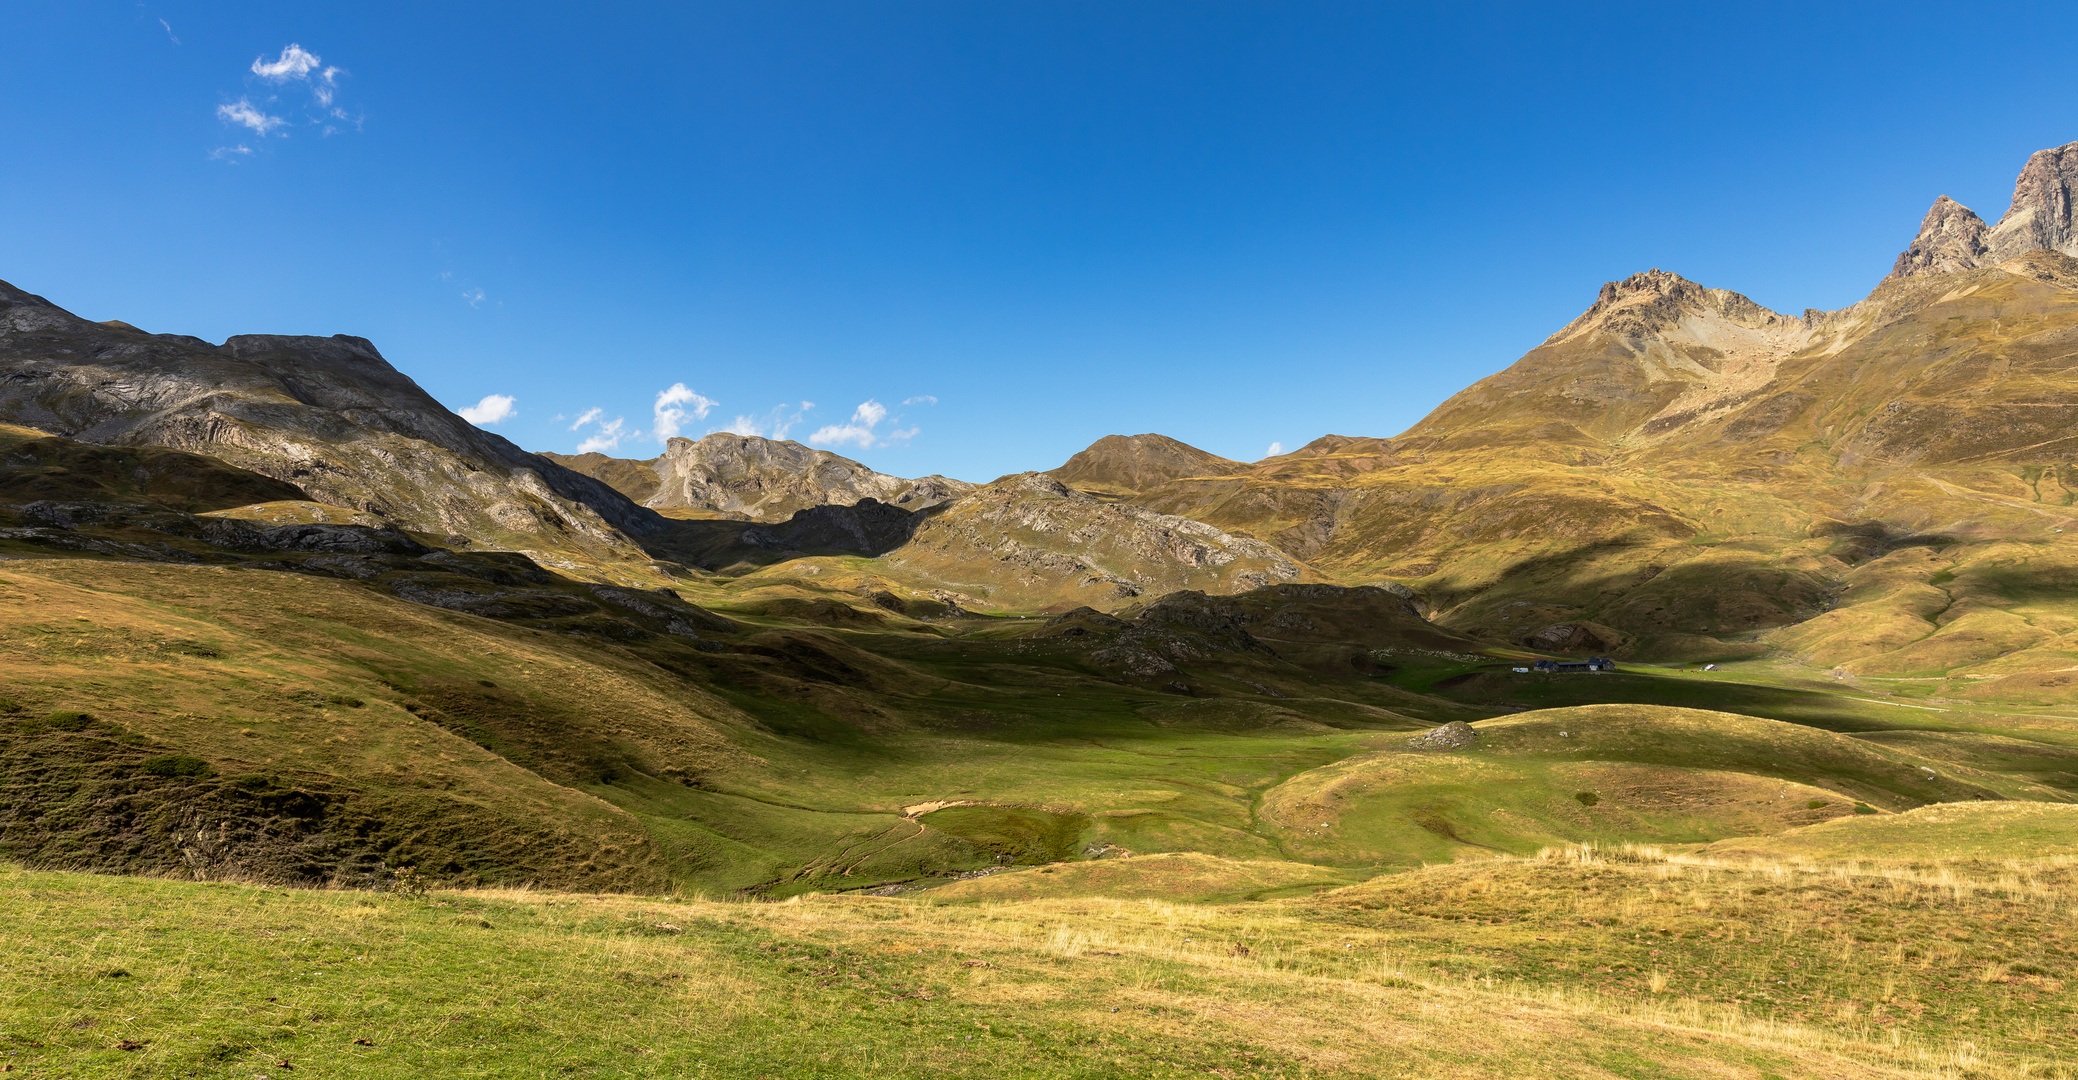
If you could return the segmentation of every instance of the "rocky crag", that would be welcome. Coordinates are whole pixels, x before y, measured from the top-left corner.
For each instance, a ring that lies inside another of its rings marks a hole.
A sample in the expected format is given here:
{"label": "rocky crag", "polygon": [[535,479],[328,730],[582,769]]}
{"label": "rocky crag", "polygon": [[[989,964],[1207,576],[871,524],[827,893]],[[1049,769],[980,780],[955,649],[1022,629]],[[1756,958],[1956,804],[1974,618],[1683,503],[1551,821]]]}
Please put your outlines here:
{"label": "rocky crag", "polygon": [[1919,235],[1898,258],[1890,276],[1894,278],[1994,267],[2029,252],[2045,250],[2078,257],[2078,228],[2073,219],[2073,194],[2078,188],[2078,141],[2034,153],[2020,172],[2008,209],[1995,226],[1988,226],[1977,214],[1945,195],[1939,196],[1921,224]]}
{"label": "rocky crag", "polygon": [[850,506],[869,498],[904,510],[929,509],[974,488],[972,484],[937,475],[911,480],[879,473],[853,460],[791,441],[716,432],[699,439],[671,438],[662,456],[646,460],[617,459],[598,454],[541,456],[608,483],[644,506],[688,516],[704,514],[736,520],[783,523],[802,510],[822,506]]}

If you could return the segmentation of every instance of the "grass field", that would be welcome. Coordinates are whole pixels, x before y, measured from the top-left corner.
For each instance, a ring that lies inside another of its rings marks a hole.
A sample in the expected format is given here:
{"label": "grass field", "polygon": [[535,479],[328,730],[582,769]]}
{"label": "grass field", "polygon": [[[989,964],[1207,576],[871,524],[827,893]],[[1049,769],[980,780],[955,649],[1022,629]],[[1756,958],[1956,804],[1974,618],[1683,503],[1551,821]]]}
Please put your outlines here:
{"label": "grass field", "polygon": [[[808,896],[774,904],[512,891],[373,894],[0,870],[0,1055],[21,1076],[329,1076],[1052,1077],[2067,1077],[2073,1052],[2069,861],[1970,873],[1705,859],[1639,850],[1569,849],[1534,858],[1430,868],[1296,899],[1196,905],[1158,895],[1173,876],[1154,868],[1145,898],[934,899]],[[1030,868],[975,882],[1042,875]]]}

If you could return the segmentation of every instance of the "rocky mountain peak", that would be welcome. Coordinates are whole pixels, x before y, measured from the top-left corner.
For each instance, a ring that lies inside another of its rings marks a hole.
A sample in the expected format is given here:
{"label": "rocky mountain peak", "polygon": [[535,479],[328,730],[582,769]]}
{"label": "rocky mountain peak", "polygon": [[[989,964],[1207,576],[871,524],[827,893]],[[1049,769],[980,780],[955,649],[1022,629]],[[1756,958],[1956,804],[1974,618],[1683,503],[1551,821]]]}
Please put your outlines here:
{"label": "rocky mountain peak", "polygon": [[1989,266],[2030,251],[2045,250],[2078,256],[2078,229],[2073,222],[2073,190],[2078,187],[2078,141],[2041,151],[2032,154],[2017,179],[2011,204],[1991,233]]}
{"label": "rocky mountain peak", "polygon": [[1908,249],[1900,254],[1887,280],[1925,273],[1944,273],[1970,269],[1982,265],[1989,249],[1987,241],[1988,227],[1978,214],[1944,194],[1938,197],[1923,219],[1919,232]]}
{"label": "rocky mountain peak", "polygon": [[2020,172],[2009,207],[1996,225],[1987,227],[1977,214],[1945,195],[1938,198],[1924,218],[1917,238],[1899,257],[1887,280],[1924,274],[1957,272],[1995,266],[2032,251],[2053,251],[2078,257],[2078,225],[2073,218],[2073,191],[2078,188],[2078,142],[2035,152]]}
{"label": "rocky mountain peak", "polygon": [[1672,272],[1654,268],[1603,285],[1594,304],[1545,343],[1549,345],[1597,332],[1633,341],[1659,336],[1698,316],[1748,330],[1774,330],[1799,321],[1763,307],[1741,294],[1728,290],[1707,288]]}

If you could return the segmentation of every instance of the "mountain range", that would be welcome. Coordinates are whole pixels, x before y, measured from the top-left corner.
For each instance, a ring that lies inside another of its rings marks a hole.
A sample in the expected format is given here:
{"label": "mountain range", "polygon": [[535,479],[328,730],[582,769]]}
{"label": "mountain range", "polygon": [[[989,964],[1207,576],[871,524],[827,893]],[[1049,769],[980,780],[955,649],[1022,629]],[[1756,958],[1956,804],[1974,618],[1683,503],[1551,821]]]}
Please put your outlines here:
{"label": "mountain range", "polygon": [[[220,344],[84,319],[0,284],[0,584],[16,612],[0,633],[0,716],[54,709],[0,754],[0,851],[33,863],[340,880],[407,855],[459,878],[630,888],[693,881],[770,896],[840,879],[863,887],[1116,848],[1399,865],[1594,835],[1704,842],[1736,834],[1673,805],[1717,806],[1757,775],[1834,790],[1886,811],[1941,798],[2050,798],[2078,782],[2065,752],[1899,721],[1973,709],[2068,709],[2078,666],[2078,368],[2078,262],[2071,237],[2078,143],[2031,157],[1996,227],[1940,199],[1892,273],[1847,309],[1787,315],[1657,268],[1602,286],[1584,312],[1509,367],[1464,389],[1398,436],[1330,435],[1261,462],[1235,462],[1157,434],[1109,435],[1055,467],[975,482],[889,476],[825,450],[728,432],[671,441],[651,460],[530,453],[444,409],[361,338],[239,336]],[[1381,792],[1372,769],[1406,769],[1380,733],[1613,701],[1710,706],[1824,730],[1794,744],[1832,764],[1788,773],[1750,746],[1735,754],[1739,779],[1662,778],[1666,804],[1610,833],[1561,790],[1503,823],[1422,804],[1384,847],[1345,847],[1294,822],[1330,820],[1328,791]],[[1669,675],[1587,683],[1517,679],[1534,659],[1590,654],[1667,672],[1731,663],[1770,682],[1692,686]],[[1247,759],[1153,794],[1123,742],[1174,729]],[[1997,712],[2000,739],[2056,718]],[[1943,762],[1939,789],[1914,787],[1923,761]]]}

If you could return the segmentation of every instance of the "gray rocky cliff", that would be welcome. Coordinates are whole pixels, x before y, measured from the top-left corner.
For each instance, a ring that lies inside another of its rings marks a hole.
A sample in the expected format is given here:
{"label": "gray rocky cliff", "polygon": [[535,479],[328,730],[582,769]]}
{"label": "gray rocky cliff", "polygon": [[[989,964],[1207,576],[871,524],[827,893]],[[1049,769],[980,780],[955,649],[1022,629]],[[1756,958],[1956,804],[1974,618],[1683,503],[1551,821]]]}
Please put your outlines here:
{"label": "gray rocky cliff", "polygon": [[1900,254],[1887,280],[1927,273],[1948,273],[1971,269],[1982,265],[1988,250],[1986,239],[1989,228],[1977,214],[1944,194],[1937,199],[1924,218],[1919,232],[1908,249]]}
{"label": "gray rocky cliff", "polygon": [[2017,179],[2011,206],[1989,233],[1989,266],[2031,251],[2045,250],[2078,257],[2078,230],[2073,223],[2073,190],[2078,187],[2078,142],[2033,153]]}
{"label": "gray rocky cliff", "polygon": [[2017,177],[2012,201],[1996,225],[1989,226],[1975,213],[1943,194],[1928,212],[1914,241],[1898,258],[1887,280],[1924,274],[1951,273],[1996,266],[2030,252],[2045,250],[2078,257],[2078,225],[2073,218],[2073,192],[2078,189],[2078,142],[2034,152]]}

